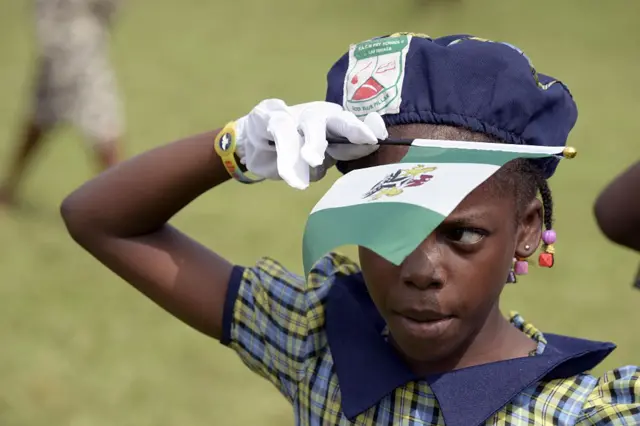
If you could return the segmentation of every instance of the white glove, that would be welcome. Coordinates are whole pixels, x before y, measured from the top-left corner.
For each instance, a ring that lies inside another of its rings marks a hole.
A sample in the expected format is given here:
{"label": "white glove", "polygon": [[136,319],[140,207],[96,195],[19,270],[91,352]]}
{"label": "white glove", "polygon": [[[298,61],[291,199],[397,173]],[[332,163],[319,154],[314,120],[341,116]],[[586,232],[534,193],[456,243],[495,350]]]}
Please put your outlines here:
{"label": "white glove", "polygon": [[[265,178],[277,180],[282,179],[294,188],[304,189],[312,182],[321,179],[335,162],[354,160],[369,155],[378,149],[377,140],[389,137],[381,115],[372,112],[362,121],[336,104],[325,102],[313,102],[290,106],[278,99],[269,99],[261,102],[247,115],[236,121],[237,155],[250,172]],[[328,146],[327,135],[334,137],[345,137],[353,144],[335,145]],[[270,139],[276,145],[269,145]]]}

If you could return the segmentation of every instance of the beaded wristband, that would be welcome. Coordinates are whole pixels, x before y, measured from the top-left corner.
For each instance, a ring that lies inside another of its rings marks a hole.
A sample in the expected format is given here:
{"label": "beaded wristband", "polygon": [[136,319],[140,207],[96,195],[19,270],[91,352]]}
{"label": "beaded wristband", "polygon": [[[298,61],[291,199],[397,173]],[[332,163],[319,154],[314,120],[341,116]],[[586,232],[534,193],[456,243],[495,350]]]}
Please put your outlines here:
{"label": "beaded wristband", "polygon": [[246,184],[251,184],[260,182],[264,180],[264,178],[253,178],[244,173],[236,160],[236,139],[235,122],[232,121],[226,124],[224,128],[219,132],[215,139],[214,146],[215,151],[220,158],[225,168],[232,178],[240,182]]}

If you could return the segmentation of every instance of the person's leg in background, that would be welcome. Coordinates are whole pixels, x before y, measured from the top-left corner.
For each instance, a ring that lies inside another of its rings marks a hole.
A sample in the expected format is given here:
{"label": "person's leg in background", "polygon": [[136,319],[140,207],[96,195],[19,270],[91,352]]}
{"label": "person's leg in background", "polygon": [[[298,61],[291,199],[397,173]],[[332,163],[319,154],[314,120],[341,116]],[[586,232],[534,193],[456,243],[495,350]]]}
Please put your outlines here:
{"label": "person's leg in background", "polygon": [[120,0],[99,0],[93,2],[92,13],[93,22],[96,26],[96,31],[91,33],[97,36],[86,43],[91,43],[92,47],[83,77],[79,100],[80,112],[77,116],[77,125],[84,133],[91,145],[99,173],[114,165],[123,158],[123,122],[122,103],[120,98],[116,76],[109,57],[108,46],[108,39],[120,5]]}
{"label": "person's leg in background", "polygon": [[122,140],[123,130],[122,108],[114,73],[105,54],[98,54],[87,66],[80,83],[77,107],[77,113],[74,117],[74,124],[81,129],[91,146],[93,156],[99,172],[103,171],[119,162],[123,155],[123,144]]}
{"label": "person's leg in background", "polygon": [[33,103],[21,130],[17,144],[8,158],[7,170],[0,187],[0,205],[9,206],[15,204],[17,191],[29,166],[32,162],[36,154],[59,120],[58,109],[53,95],[51,65],[48,60],[42,58],[37,61],[37,70]]}

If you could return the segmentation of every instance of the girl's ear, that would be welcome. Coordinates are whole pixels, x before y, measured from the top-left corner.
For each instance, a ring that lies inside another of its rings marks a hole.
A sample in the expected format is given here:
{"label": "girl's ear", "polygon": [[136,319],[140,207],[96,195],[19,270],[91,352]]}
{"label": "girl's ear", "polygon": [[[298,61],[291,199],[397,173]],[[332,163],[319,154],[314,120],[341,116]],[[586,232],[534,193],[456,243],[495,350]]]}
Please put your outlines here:
{"label": "girl's ear", "polygon": [[543,223],[542,216],[543,213],[542,204],[539,199],[534,198],[525,209],[520,219],[518,226],[516,246],[516,257],[527,258],[533,255],[537,249],[540,243],[542,235],[542,227]]}

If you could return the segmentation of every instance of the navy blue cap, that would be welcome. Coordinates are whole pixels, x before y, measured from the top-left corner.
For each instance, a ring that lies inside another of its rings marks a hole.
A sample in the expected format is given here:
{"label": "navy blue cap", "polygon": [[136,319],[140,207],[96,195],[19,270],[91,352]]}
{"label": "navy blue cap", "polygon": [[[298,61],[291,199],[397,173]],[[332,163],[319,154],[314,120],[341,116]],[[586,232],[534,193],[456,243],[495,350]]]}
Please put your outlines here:
{"label": "navy blue cap", "polygon": [[[362,117],[373,110],[381,113],[387,126],[416,123],[453,125],[489,135],[507,143],[546,146],[564,146],[577,118],[577,107],[566,85],[551,77],[537,72],[529,59],[520,49],[507,43],[495,42],[468,35],[454,35],[433,39],[427,36],[408,33],[400,33],[373,39],[354,46],[335,63],[328,73],[326,101],[339,104]],[[536,161],[547,179],[553,175],[559,161],[554,157]]]}

